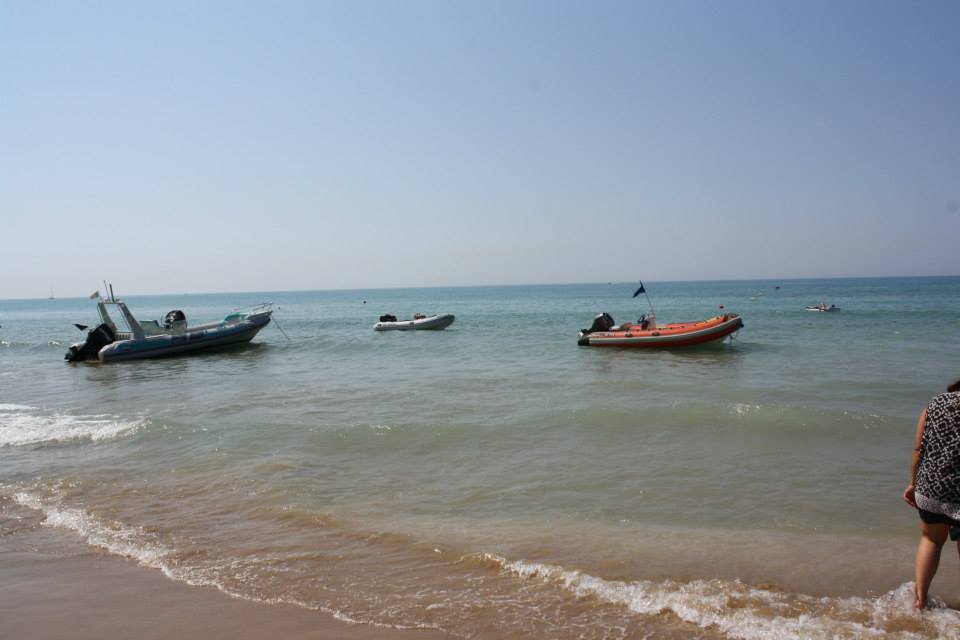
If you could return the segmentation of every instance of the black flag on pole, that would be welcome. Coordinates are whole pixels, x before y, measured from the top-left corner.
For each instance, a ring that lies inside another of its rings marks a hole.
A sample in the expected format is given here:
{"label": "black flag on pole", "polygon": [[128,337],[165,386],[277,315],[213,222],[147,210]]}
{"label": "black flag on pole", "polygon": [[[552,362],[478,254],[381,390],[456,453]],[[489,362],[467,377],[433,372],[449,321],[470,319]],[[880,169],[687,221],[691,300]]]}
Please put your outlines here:
{"label": "black flag on pole", "polygon": [[645,293],[645,289],[642,283],[643,282],[640,282],[640,286],[634,293],[632,297],[637,297],[640,293]]}

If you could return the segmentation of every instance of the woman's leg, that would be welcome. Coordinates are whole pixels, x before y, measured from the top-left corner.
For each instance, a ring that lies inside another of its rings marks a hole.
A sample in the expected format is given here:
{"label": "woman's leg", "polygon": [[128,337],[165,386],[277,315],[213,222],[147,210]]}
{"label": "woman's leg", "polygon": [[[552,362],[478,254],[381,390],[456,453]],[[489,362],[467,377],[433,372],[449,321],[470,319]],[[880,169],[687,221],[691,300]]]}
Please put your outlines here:
{"label": "woman's leg", "polygon": [[921,538],[917,549],[915,571],[915,586],[916,600],[914,606],[918,609],[926,608],[928,589],[937,570],[943,545],[947,539],[950,525],[942,524],[930,524],[921,522]]}

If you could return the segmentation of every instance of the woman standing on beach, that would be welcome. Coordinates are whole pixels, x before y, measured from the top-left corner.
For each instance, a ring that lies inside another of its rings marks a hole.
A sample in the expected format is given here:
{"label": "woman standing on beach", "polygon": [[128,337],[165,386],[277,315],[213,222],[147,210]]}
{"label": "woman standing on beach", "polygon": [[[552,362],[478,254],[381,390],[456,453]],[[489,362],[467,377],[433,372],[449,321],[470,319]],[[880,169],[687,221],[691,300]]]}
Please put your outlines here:
{"label": "woman standing on beach", "polygon": [[921,536],[916,556],[915,575],[915,609],[926,609],[928,589],[937,570],[942,548],[948,537],[956,541],[960,536],[960,379],[947,387],[947,392],[933,398],[919,419],[912,456],[911,482],[904,491],[903,499],[918,510],[921,521]]}

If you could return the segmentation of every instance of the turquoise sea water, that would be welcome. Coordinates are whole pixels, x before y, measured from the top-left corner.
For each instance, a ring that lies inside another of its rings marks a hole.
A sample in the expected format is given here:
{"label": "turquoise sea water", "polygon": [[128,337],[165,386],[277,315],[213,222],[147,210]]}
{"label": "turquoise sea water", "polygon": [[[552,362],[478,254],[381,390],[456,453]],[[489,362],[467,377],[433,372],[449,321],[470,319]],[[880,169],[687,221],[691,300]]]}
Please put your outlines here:
{"label": "turquoise sea water", "polygon": [[[464,637],[844,637],[955,634],[960,617],[946,609],[921,618],[907,609],[917,517],[901,501],[917,417],[929,399],[960,375],[960,277],[663,283],[646,283],[660,322],[702,319],[724,310],[743,314],[745,329],[724,345],[673,351],[619,350],[577,347],[577,331],[602,310],[625,322],[649,310],[631,283],[123,297],[140,318],[157,318],[177,307],[196,323],[218,319],[234,307],[272,300],[280,327],[269,326],[247,347],[192,357],[100,365],[63,363],[67,344],[83,337],[71,323],[96,324],[95,305],[87,299],[0,301],[0,525],[9,533],[52,524],[106,552],[127,555],[178,580],[215,586],[238,596],[318,608],[355,622],[442,629]],[[457,320],[447,331],[375,333],[371,327],[381,313],[409,316],[415,311],[456,313]],[[960,600],[952,554],[933,589],[949,602]],[[822,301],[837,304],[841,313],[806,313],[804,306]]]}

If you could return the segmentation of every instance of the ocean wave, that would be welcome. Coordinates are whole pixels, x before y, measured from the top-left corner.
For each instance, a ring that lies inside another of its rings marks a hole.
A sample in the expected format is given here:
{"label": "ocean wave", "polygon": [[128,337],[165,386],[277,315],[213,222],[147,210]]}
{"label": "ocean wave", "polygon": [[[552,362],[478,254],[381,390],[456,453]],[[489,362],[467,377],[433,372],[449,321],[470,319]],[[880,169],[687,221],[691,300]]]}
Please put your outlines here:
{"label": "ocean wave", "polygon": [[761,405],[756,404],[740,403],[734,403],[729,405],[730,411],[738,415],[745,415],[751,412],[756,411],[761,409]]}
{"label": "ocean wave", "polygon": [[960,612],[948,608],[942,600],[931,597],[931,609],[921,614],[913,610],[913,583],[906,583],[877,598],[852,597],[842,598],[817,597],[758,588],[736,581],[715,579],[686,582],[665,581],[661,582],[646,581],[628,582],[608,580],[558,566],[526,561],[512,561],[493,554],[482,554],[482,560],[499,566],[505,572],[527,580],[538,580],[555,585],[581,598],[593,597],[603,602],[621,605],[636,614],[651,616],[669,612],[686,622],[708,629],[715,629],[732,638],[747,640],[768,640],[862,638],[929,638],[960,639]]}
{"label": "ocean wave", "polygon": [[690,426],[717,425],[752,428],[757,427],[768,428],[772,427],[787,431],[800,428],[806,429],[815,425],[824,425],[832,429],[838,424],[856,426],[864,428],[900,428],[901,421],[899,417],[852,410],[840,407],[829,407],[798,403],[719,402],[713,403],[679,401],[660,404],[652,403],[645,405],[641,416],[634,407],[589,405],[561,413],[546,414],[540,422],[585,424],[595,428],[617,429],[642,424],[658,424],[682,427]]}
{"label": "ocean wave", "polygon": [[111,553],[135,560],[142,565],[167,571],[168,567],[162,560],[172,552],[160,544],[150,540],[150,535],[142,529],[117,523],[107,523],[83,510],[45,502],[38,496],[22,491],[16,491],[11,496],[17,504],[43,513],[45,517],[43,525],[72,531],[82,537],[86,543],[105,550]]}
{"label": "ocean wave", "polygon": [[49,413],[30,406],[14,404],[0,404],[0,446],[18,446],[78,440],[100,441],[128,435],[149,424],[149,418],[125,419],[108,415],[72,415],[65,413]]}
{"label": "ocean wave", "polygon": [[26,405],[12,404],[6,404],[0,403],[0,413],[5,412],[31,410],[34,408]]}
{"label": "ocean wave", "polygon": [[56,495],[44,498],[28,491],[0,485],[0,490],[7,494],[19,505],[40,512],[44,517],[42,525],[75,533],[87,544],[112,554],[128,558],[147,568],[160,570],[164,575],[173,580],[185,582],[193,586],[221,586],[215,582],[196,575],[187,568],[178,566],[176,550],[160,542],[156,535],[142,528],[115,521],[108,522],[83,509],[65,506]]}
{"label": "ocean wave", "polygon": [[114,521],[108,522],[84,510],[63,505],[58,496],[44,498],[13,486],[0,484],[0,495],[8,495],[18,505],[43,513],[44,519],[42,525],[72,532],[81,537],[86,544],[135,561],[143,567],[159,570],[169,579],[197,587],[212,587],[231,597],[249,601],[275,605],[290,605],[325,613],[342,622],[403,630],[422,629],[439,629],[433,624],[391,624],[357,618],[335,607],[290,597],[273,597],[259,590],[251,593],[225,585],[226,579],[246,583],[254,581],[257,575],[256,568],[260,562],[260,558],[236,559],[203,568],[183,563],[176,549],[162,543],[156,535],[141,528]]}
{"label": "ocean wave", "polygon": [[[432,569],[447,566],[446,576],[409,576],[410,565],[404,562],[403,578],[388,590],[407,601],[394,603],[396,611],[383,611],[377,593],[365,594],[354,590],[367,583],[353,575],[349,578],[350,594],[337,594],[336,586],[320,601],[311,596],[315,590],[278,589],[277,576],[291,571],[290,586],[311,572],[303,557],[258,552],[246,557],[219,557],[178,551],[175,544],[158,533],[121,522],[101,518],[85,510],[64,505],[57,494],[39,494],[27,487],[0,486],[17,504],[43,513],[43,525],[74,532],[90,545],[161,571],[167,578],[195,586],[211,586],[233,597],[270,604],[285,604],[326,612],[341,621],[400,629],[437,629],[452,632],[471,628],[477,621],[469,616],[471,606],[484,610],[495,605],[505,626],[525,629],[523,621],[544,614],[543,626],[526,630],[536,637],[621,637],[602,633],[603,623],[615,622],[615,628],[663,623],[678,631],[684,623],[702,628],[707,634],[747,640],[888,638],[911,639],[940,638],[960,640],[960,614],[933,597],[931,610],[921,614],[912,610],[913,584],[907,583],[878,597],[817,597],[746,584],[737,580],[703,579],[688,581],[610,580],[556,565],[507,558],[486,552],[444,559],[440,550]],[[382,535],[363,537],[379,557],[384,551]],[[394,553],[417,542],[406,538],[387,541]],[[583,606],[562,605],[551,593],[567,595]],[[338,547],[350,546],[342,535],[335,535]],[[376,582],[367,585],[375,590],[384,576],[380,572]],[[350,602],[355,597],[372,601],[367,604]],[[503,582],[489,580],[498,575]]]}

